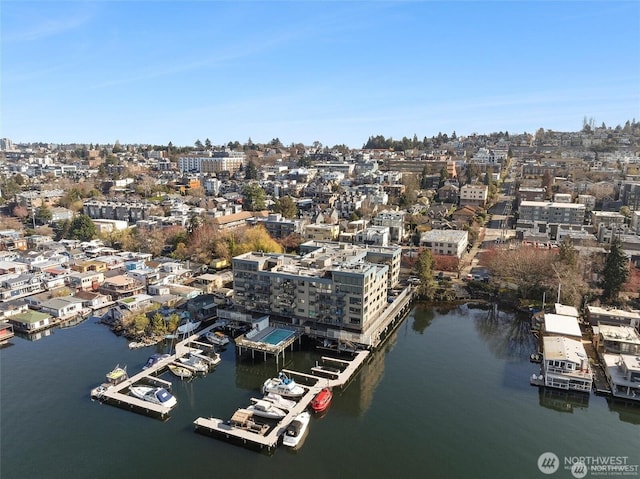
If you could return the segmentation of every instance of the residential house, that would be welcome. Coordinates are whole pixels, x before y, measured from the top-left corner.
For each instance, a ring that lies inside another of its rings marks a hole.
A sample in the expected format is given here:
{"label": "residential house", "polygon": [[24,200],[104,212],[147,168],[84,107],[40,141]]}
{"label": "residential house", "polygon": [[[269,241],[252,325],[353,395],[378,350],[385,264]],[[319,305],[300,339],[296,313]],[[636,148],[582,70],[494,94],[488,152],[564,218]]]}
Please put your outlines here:
{"label": "residential house", "polygon": [[18,300],[9,302],[0,303],[0,322],[18,314],[25,312],[29,309],[27,303],[23,300]]}
{"label": "residential house", "polygon": [[43,278],[42,274],[38,274],[24,273],[25,274],[13,275],[6,275],[0,278],[0,301],[7,301],[31,295],[40,292],[44,290]]}
{"label": "residential house", "polygon": [[374,226],[389,227],[389,237],[390,241],[400,243],[406,238],[405,221],[406,212],[402,211],[398,211],[384,210],[379,213],[373,218],[372,222]]}
{"label": "residential house", "polygon": [[83,307],[82,300],[74,298],[72,296],[64,297],[53,298],[40,304],[40,311],[49,314],[54,317],[60,319],[68,319],[80,315],[82,312]]}
{"label": "residential house", "polygon": [[437,190],[438,195],[438,199],[443,202],[450,203],[458,203],[459,195],[459,188],[452,184],[446,184]]}
{"label": "residential house", "polygon": [[592,373],[586,352],[580,340],[572,339],[561,336],[544,336],[543,341],[543,363],[542,367],[545,386],[568,390],[590,392],[592,387]]}
{"label": "residential house", "polygon": [[114,300],[132,296],[146,292],[146,285],[132,278],[125,275],[117,275],[107,279],[98,287],[98,291],[103,294],[110,296]]}
{"label": "residential house", "polygon": [[80,291],[97,291],[99,287],[105,280],[104,272],[94,272],[90,271],[82,273],[79,272],[71,273],[68,278],[69,286]]}
{"label": "residential house", "polygon": [[82,301],[83,307],[88,308],[94,311],[110,305],[112,304],[111,298],[105,295],[98,292],[84,291],[78,291],[72,296]]}
{"label": "residential house", "polygon": [[389,246],[390,235],[390,231],[389,227],[372,226],[356,233],[354,239],[355,244],[369,245],[384,246]]}
{"label": "residential house", "polygon": [[37,311],[29,310],[22,313],[12,316],[8,320],[14,327],[18,331],[28,333],[33,333],[47,328],[52,326],[51,319],[51,315]]}
{"label": "residential house", "polygon": [[630,326],[637,329],[640,327],[640,314],[636,311],[627,311],[614,308],[605,308],[589,305],[586,307],[587,313],[587,318],[592,326],[598,326],[599,324],[622,325]]}

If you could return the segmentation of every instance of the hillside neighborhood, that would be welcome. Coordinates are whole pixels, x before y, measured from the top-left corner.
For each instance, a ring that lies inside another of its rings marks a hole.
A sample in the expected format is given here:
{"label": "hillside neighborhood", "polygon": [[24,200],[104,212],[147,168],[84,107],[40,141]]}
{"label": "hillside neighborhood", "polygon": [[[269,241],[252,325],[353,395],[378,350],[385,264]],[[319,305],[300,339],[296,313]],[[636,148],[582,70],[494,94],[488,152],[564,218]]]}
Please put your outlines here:
{"label": "hillside neighborhood", "polygon": [[[635,121],[613,128],[587,121],[579,132],[498,133],[460,137],[455,135],[395,140],[371,136],[362,149],[297,144],[283,145],[277,138],[266,144],[232,142],[217,146],[197,140],[193,147],[146,145],[90,145],[15,144],[9,139],[0,139],[2,215],[0,229],[0,318],[21,333],[39,335],[56,325],[96,315],[130,338],[161,338],[192,317],[205,318],[218,306],[243,314],[271,313],[299,326],[307,321],[348,332],[354,342],[367,345],[366,324],[409,283],[423,299],[448,301],[505,291],[523,304],[542,304],[545,296],[582,310],[588,305],[631,311],[639,308],[637,267],[640,263],[640,124]],[[606,263],[613,250],[624,256],[621,284],[607,284]]]}

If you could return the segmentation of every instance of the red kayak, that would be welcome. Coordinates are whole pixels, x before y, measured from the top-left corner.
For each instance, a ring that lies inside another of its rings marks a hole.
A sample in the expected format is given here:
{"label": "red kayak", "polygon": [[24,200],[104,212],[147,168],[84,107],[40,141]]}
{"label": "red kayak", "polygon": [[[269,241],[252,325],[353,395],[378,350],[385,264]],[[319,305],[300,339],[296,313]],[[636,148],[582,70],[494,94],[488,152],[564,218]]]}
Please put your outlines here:
{"label": "red kayak", "polygon": [[332,397],[332,393],[331,389],[327,388],[323,388],[314,398],[311,402],[311,407],[314,412],[321,412],[326,410],[330,404]]}

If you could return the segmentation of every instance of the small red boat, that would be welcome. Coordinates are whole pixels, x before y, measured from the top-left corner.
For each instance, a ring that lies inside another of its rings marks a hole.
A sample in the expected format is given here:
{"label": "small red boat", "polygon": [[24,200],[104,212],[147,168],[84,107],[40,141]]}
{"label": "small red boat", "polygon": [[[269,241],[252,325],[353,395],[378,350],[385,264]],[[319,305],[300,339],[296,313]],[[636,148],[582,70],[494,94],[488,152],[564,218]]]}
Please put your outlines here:
{"label": "small red boat", "polygon": [[311,402],[310,406],[314,412],[318,413],[326,410],[331,402],[332,396],[332,392],[330,388],[323,388],[314,398]]}

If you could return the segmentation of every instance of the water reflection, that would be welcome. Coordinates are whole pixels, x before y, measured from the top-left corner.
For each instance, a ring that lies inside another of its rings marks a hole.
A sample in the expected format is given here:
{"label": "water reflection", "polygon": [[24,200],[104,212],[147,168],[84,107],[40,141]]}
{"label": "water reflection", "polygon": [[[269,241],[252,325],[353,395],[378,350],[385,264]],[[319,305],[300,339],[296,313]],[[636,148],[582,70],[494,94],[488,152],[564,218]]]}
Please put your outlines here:
{"label": "water reflection", "polygon": [[531,332],[531,321],[527,314],[500,311],[496,305],[491,305],[487,311],[476,315],[475,320],[476,328],[481,336],[487,343],[493,354],[499,359],[514,359],[521,360],[529,357],[531,353],[537,350],[536,341]]}
{"label": "water reflection", "polygon": [[14,336],[30,341],[37,341],[44,338],[53,335],[53,327],[39,332],[27,334],[20,332],[16,332]]}
{"label": "water reflection", "polygon": [[561,412],[573,413],[575,409],[584,409],[588,408],[590,395],[586,393],[573,392],[550,388],[543,387],[539,387],[539,404],[546,408]]}
{"label": "water reflection", "polygon": [[413,313],[413,321],[411,321],[411,328],[415,331],[420,334],[424,334],[425,329],[429,326],[435,317],[435,312],[434,308],[424,305],[417,305]]}
{"label": "water reflection", "polygon": [[621,421],[636,425],[640,425],[640,403],[632,401],[628,401],[618,398],[608,397],[607,399],[608,407],[611,412],[617,413],[620,420]]}
{"label": "water reflection", "polygon": [[375,391],[383,376],[385,371],[385,357],[388,351],[392,350],[397,343],[398,337],[397,331],[394,331],[381,348],[370,355],[370,359],[363,365],[361,369],[348,385],[348,387],[341,392],[342,397],[338,404],[339,409],[345,411],[350,415],[359,416],[365,413],[369,408],[373,400]]}

